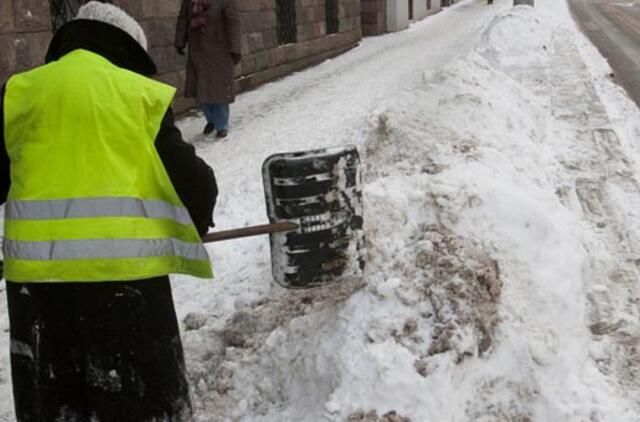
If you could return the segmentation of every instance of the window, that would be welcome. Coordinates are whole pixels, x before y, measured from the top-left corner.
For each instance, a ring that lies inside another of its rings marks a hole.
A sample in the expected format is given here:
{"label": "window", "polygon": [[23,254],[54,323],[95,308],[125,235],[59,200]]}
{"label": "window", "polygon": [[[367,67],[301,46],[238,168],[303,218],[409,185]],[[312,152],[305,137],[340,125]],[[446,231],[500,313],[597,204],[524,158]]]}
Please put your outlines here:
{"label": "window", "polygon": [[338,9],[338,0],[325,0],[325,6],[326,28],[326,33],[329,34],[333,33],[337,33],[339,28]]}
{"label": "window", "polygon": [[296,17],[295,0],[276,0],[277,24],[278,36],[279,44],[284,44],[295,43],[297,35],[296,22]]}

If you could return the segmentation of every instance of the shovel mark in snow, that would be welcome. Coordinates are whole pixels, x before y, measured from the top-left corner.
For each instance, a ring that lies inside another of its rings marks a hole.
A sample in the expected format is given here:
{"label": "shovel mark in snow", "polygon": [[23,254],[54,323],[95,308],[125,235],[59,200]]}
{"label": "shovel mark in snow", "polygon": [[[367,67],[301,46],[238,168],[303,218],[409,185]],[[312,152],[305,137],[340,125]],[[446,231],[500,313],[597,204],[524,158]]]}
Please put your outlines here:
{"label": "shovel mark in snow", "polygon": [[609,128],[593,129],[592,131],[593,141],[598,150],[602,152],[602,156],[601,160],[606,162],[608,172],[612,171],[620,175],[627,177],[631,177],[633,174],[629,167],[632,164],[621,149],[620,141],[615,131]]}
{"label": "shovel mark in snow", "polygon": [[[640,203],[640,185],[635,176],[634,165],[619,136],[613,128],[607,111],[598,99],[597,90],[592,79],[574,77],[565,79],[562,85],[550,84],[552,108],[563,111],[554,116],[561,119],[568,136],[564,138],[569,158],[559,160],[565,171],[561,198],[591,229],[592,239],[585,240],[584,246],[589,256],[583,271],[587,306],[586,325],[594,340],[589,349],[590,354],[600,372],[613,382],[624,396],[636,396],[640,388],[640,357],[637,352],[640,342],[640,309],[637,304],[640,293],[640,271],[634,263],[640,255],[640,237],[634,226],[629,226],[629,218],[639,219],[635,204]],[[580,52],[563,37],[558,36],[554,38],[554,50],[561,52],[553,58],[550,74],[563,75],[577,62],[581,61]],[[629,201],[626,210],[620,206]]]}
{"label": "shovel mark in snow", "polygon": [[375,410],[369,411],[371,412],[358,411],[351,414],[347,417],[346,422],[413,422],[410,418],[402,416],[395,411],[390,411],[386,413],[381,417],[378,416],[378,414]]}
{"label": "shovel mark in snow", "polygon": [[603,182],[599,180],[579,179],[576,182],[576,193],[584,213],[592,218],[601,218],[606,214],[606,210],[603,204]]}
{"label": "shovel mark in snow", "polygon": [[[349,277],[339,283],[316,286],[313,291],[303,290],[286,291],[278,297],[260,299],[239,309],[226,322],[222,331],[212,331],[198,337],[198,342],[207,341],[207,349],[204,356],[199,355],[191,341],[193,332],[189,332],[185,344],[185,353],[191,386],[196,385],[193,402],[196,415],[208,421],[208,415],[223,415],[238,414],[243,416],[233,420],[258,420],[257,415],[265,416],[266,410],[278,406],[286,406],[286,400],[282,392],[291,380],[306,376],[291,369],[303,361],[313,362],[315,357],[302,352],[298,355],[296,343],[318,335],[318,331],[327,331],[325,325],[335,329],[335,316],[342,305],[354,294],[365,287],[364,279]],[[313,377],[304,381],[317,384],[317,388],[331,388]],[[283,350],[292,350],[292,355],[282,356]],[[286,338],[284,344],[280,344],[284,332]]]}
{"label": "shovel mark in snow", "polygon": [[469,356],[485,355],[491,350],[495,330],[500,321],[498,309],[502,286],[497,262],[492,259],[483,251],[473,247],[443,227],[427,226],[423,238],[432,244],[429,248],[419,249],[416,258],[417,267],[423,270],[424,284],[420,288],[431,303],[434,313],[433,318],[434,332],[427,356],[452,351],[457,356],[456,360],[460,362]]}
{"label": "shovel mark in snow", "polygon": [[[493,422],[497,421],[532,422],[536,420],[534,411],[532,409],[533,403],[540,399],[540,389],[535,385],[529,385],[523,382],[516,382],[502,378],[495,378],[482,383],[477,390],[477,399],[472,407],[466,410],[467,420],[477,422]],[[496,400],[497,396],[501,399]]]}

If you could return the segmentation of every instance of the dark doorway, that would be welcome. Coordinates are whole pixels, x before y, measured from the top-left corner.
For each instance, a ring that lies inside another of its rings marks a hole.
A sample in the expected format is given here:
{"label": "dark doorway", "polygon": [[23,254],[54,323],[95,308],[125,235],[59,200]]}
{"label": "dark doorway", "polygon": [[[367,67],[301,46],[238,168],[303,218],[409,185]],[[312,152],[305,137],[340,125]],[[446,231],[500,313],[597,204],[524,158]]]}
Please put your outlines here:
{"label": "dark doorway", "polygon": [[409,12],[409,19],[410,21],[413,20],[414,16],[413,5],[413,0],[408,0]]}
{"label": "dark doorway", "polygon": [[295,0],[277,0],[276,3],[278,36],[279,44],[286,44],[295,43],[297,38],[296,17]]}
{"label": "dark doorway", "polygon": [[326,28],[326,33],[329,34],[333,33],[337,33],[339,29],[338,8],[338,0],[325,0],[325,6]]}

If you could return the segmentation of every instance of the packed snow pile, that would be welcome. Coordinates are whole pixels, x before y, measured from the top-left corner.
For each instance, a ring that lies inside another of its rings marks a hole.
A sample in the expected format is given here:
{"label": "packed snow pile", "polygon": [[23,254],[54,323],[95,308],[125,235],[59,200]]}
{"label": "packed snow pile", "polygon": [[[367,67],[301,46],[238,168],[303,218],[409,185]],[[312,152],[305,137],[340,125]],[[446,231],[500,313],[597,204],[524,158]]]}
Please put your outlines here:
{"label": "packed snow pile", "polygon": [[[583,42],[568,19],[561,25],[529,7],[515,7],[490,20],[474,49],[443,69],[424,72],[421,84],[393,104],[380,106],[368,117],[360,147],[363,155],[368,258],[364,277],[306,292],[286,292],[237,307],[222,329],[206,330],[208,326],[186,333],[191,379],[201,420],[320,421],[476,421],[637,420],[634,399],[625,397],[625,381],[610,374],[613,369],[594,358],[587,295],[608,288],[590,285],[585,273],[592,258],[586,245],[593,235],[582,212],[568,206],[562,189],[575,186],[576,178],[566,168],[590,126],[606,126],[608,117],[577,47]],[[591,95],[584,104],[575,104],[574,92],[559,85],[560,68]],[[586,122],[581,107],[591,108]]]}
{"label": "packed snow pile", "polygon": [[509,12],[498,15],[490,24],[489,28],[483,33],[481,42],[478,46],[478,50],[482,52],[483,56],[504,67],[512,65],[518,67],[535,64],[544,64],[544,59],[540,56],[541,50],[546,50],[551,41],[552,30],[549,25],[541,23],[542,16],[533,8],[526,6],[518,6]]}

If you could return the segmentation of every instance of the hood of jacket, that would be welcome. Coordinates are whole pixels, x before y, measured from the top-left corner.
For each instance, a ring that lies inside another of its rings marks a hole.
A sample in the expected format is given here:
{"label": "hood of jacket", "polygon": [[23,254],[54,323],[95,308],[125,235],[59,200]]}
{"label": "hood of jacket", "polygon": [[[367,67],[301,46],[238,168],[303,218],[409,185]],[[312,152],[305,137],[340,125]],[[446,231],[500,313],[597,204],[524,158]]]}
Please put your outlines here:
{"label": "hood of jacket", "polygon": [[62,26],[53,37],[45,57],[45,63],[57,60],[73,50],[84,49],[100,55],[119,67],[147,76],[151,76],[157,73],[157,68],[149,54],[133,37],[123,30],[113,25],[96,20],[82,19],[75,19]]}

